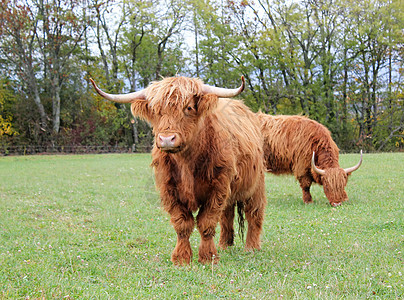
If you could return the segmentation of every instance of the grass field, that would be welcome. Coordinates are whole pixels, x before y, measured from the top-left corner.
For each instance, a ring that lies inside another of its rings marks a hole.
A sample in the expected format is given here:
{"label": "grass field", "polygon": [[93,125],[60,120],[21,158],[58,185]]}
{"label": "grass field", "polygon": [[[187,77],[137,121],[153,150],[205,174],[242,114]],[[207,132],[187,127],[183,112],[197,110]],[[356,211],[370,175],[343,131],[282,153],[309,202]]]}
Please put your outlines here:
{"label": "grass field", "polygon": [[[197,262],[197,251],[200,237],[197,231],[190,237],[195,259],[189,267],[174,267],[170,261],[170,255],[175,245],[176,237],[168,216],[160,207],[159,198],[154,186],[149,154],[0,157],[0,299],[217,299],[273,299],[277,298],[292,299],[404,299],[404,225],[404,153],[385,153],[381,154],[365,154],[363,166],[351,176],[347,189],[350,201],[337,208],[331,208],[320,186],[312,187],[314,204],[303,205],[299,184],[292,177],[267,175],[267,195],[268,199],[261,251],[249,254],[243,251],[243,242],[237,235],[234,247],[220,253],[219,265],[202,265]],[[340,164],[345,167],[357,164],[359,154],[341,155]]]}

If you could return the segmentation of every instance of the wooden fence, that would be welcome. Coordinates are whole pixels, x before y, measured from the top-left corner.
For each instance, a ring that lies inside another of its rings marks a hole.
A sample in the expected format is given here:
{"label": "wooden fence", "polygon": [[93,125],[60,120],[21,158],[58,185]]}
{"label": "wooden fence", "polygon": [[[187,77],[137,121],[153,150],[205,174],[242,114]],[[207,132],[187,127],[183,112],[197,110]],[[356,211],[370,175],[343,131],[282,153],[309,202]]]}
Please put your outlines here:
{"label": "wooden fence", "polygon": [[80,145],[49,146],[29,145],[21,145],[17,146],[0,146],[0,156],[13,155],[24,155],[47,154],[90,154],[113,153],[133,153],[138,152],[142,153],[151,151],[151,146],[147,146],[127,147],[115,145],[86,146]]}

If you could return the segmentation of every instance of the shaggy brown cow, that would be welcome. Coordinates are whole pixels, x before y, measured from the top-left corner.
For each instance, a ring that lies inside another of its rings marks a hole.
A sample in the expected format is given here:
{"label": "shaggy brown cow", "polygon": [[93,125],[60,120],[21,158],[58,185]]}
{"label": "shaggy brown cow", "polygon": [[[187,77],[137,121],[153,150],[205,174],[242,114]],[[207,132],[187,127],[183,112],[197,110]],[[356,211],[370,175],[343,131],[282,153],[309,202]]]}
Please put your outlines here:
{"label": "shaggy brown cow", "polygon": [[201,236],[199,251],[199,262],[206,263],[219,260],[214,240],[216,224],[220,221],[221,231],[219,245],[223,249],[233,244],[234,230],[233,224],[236,204],[240,215],[243,211],[248,223],[248,228],[245,246],[246,250],[260,249],[260,236],[262,228],[266,201],[264,180],[265,170],[263,162],[262,139],[259,130],[259,122],[255,115],[241,101],[221,99],[217,97],[232,97],[237,95],[244,89],[244,77],[242,86],[237,89],[226,89],[208,86],[198,79],[179,77],[172,77],[152,84],[143,91],[122,95],[113,95],[103,92],[93,83],[98,93],[105,98],[117,102],[130,102],[133,115],[141,117],[151,123],[155,136],[155,143],[152,152],[152,163],[163,206],[170,215],[172,224],[177,234],[177,243],[171,257],[173,264],[189,264],[192,258],[192,252],[189,239],[195,225],[193,213],[197,211],[196,224]]}
{"label": "shaggy brown cow", "polygon": [[345,189],[348,177],[352,172],[358,169],[362,162],[362,150],[360,161],[356,166],[346,169],[342,169],[339,165],[339,149],[331,137],[329,130],[324,126],[317,122],[302,116],[274,116],[257,113],[261,123],[261,128],[264,138],[264,158],[267,171],[277,175],[284,174],[293,174],[299,182],[303,192],[303,200],[306,204],[312,202],[312,198],[310,192],[310,187],[313,181],[323,186],[325,194],[332,206],[337,206],[348,199]]}

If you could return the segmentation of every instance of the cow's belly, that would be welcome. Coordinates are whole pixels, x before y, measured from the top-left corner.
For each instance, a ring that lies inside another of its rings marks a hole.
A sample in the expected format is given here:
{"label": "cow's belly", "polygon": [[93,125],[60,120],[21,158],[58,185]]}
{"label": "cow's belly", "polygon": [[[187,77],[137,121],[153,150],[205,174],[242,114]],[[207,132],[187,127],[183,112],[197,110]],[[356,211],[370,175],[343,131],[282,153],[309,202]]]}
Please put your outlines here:
{"label": "cow's belly", "polygon": [[268,158],[265,162],[266,171],[272,173],[276,175],[286,174],[290,174],[294,172],[292,171],[293,167],[291,161],[285,160],[283,161],[281,157],[278,159],[272,159]]}

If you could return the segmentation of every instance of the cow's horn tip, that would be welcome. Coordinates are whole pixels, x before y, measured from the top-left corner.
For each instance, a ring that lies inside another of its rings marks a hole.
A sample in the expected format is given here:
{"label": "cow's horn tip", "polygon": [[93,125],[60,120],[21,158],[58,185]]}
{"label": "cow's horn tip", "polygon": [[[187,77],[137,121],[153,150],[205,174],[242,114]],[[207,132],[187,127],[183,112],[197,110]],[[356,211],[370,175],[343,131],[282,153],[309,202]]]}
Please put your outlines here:
{"label": "cow's horn tip", "polygon": [[242,84],[241,89],[242,92],[245,88],[245,78],[243,74],[241,77]]}

